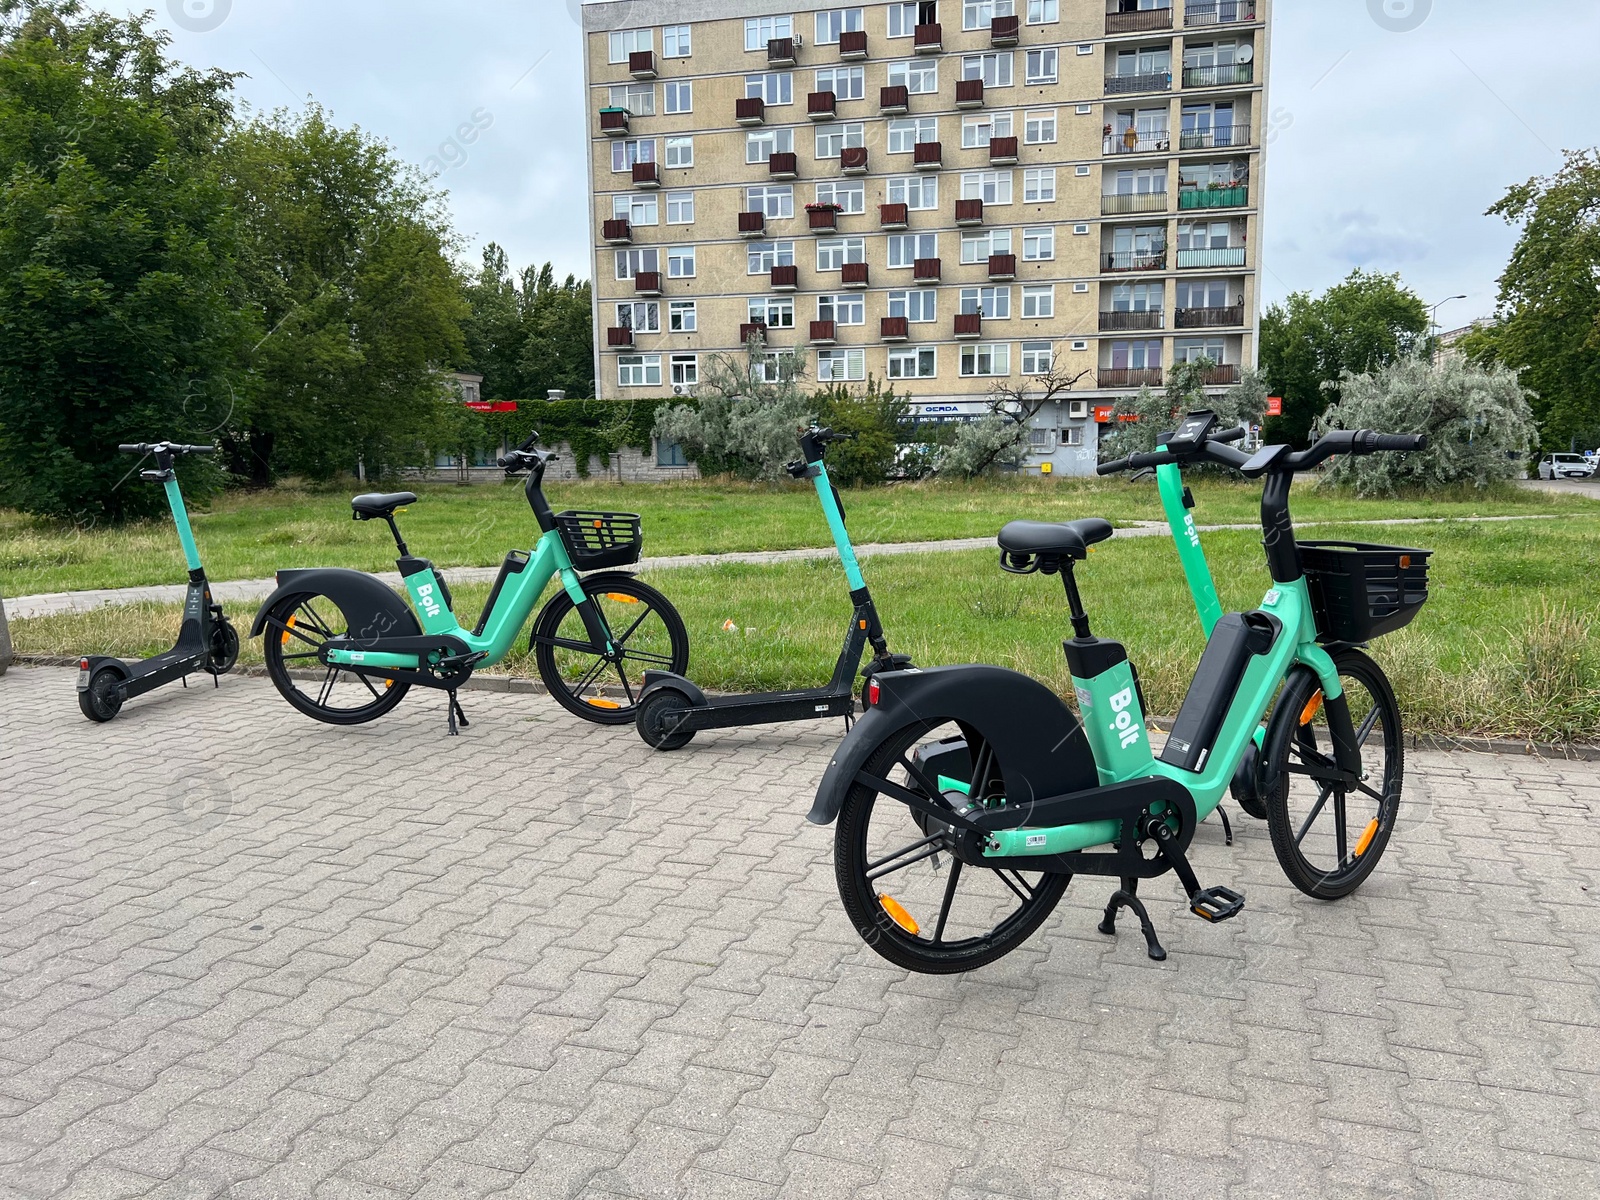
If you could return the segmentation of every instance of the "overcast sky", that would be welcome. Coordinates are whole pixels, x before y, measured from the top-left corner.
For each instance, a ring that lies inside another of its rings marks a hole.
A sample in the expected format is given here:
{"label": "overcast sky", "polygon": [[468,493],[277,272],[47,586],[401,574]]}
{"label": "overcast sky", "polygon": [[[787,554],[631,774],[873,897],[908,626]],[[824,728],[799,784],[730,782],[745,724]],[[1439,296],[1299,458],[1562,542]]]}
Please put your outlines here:
{"label": "overcast sky", "polygon": [[[1494,310],[1495,282],[1515,238],[1512,229],[1482,213],[1511,184],[1558,168],[1561,150],[1600,143],[1600,5],[1594,0],[1279,0],[1275,19],[1263,287],[1269,301],[1298,289],[1322,289],[1357,267],[1401,272],[1429,303],[1466,292],[1438,314],[1447,329]],[[155,0],[159,22],[173,32],[175,55],[192,64],[246,73],[238,93],[255,107],[297,106],[314,97],[340,120],[386,138],[410,161],[452,163],[438,178],[473,256],[486,241],[500,241],[516,264],[553,260],[559,272],[588,273],[584,157],[590,116],[584,102],[575,0]],[[452,145],[460,128],[485,127],[470,146]]]}

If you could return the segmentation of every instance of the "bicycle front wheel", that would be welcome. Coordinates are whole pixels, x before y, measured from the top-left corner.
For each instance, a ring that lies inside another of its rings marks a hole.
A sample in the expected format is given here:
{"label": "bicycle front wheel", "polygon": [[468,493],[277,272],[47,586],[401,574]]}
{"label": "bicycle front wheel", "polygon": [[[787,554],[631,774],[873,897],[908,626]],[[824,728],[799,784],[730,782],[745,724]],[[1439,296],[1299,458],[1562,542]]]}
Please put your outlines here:
{"label": "bicycle front wheel", "polygon": [[581,580],[583,589],[611,632],[611,651],[593,645],[579,609],[564,589],[558,592],[541,613],[530,641],[539,674],[553,697],[570,712],[598,724],[617,725],[634,723],[647,669],[682,674],[688,666],[689,637],[681,617],[663,594],[637,580],[612,576]]}

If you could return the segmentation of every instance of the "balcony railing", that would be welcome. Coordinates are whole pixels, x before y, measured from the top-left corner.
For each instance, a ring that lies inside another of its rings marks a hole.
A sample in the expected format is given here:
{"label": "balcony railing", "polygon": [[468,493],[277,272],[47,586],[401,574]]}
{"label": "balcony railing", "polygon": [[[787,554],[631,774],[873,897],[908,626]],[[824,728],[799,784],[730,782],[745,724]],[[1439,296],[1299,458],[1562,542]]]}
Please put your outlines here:
{"label": "balcony railing", "polygon": [[1172,7],[1129,10],[1122,0],[1112,0],[1106,14],[1105,33],[1112,34],[1168,30],[1173,28],[1174,20]]}
{"label": "balcony railing", "polygon": [[748,344],[753,336],[764,343],[768,326],[763,322],[753,322],[740,324],[740,344]]}
{"label": "balcony railing", "polygon": [[831,320],[815,320],[810,322],[809,333],[809,341],[814,344],[825,345],[833,345],[836,340],[836,322]]}
{"label": "balcony railing", "polygon": [[747,126],[758,126],[763,124],[765,119],[765,100],[759,96],[751,98],[741,98],[736,101],[736,119],[739,124]]}
{"label": "balcony railing", "polygon": [[640,271],[635,274],[634,278],[636,294],[647,297],[655,297],[662,295],[662,277],[659,271]]}
{"label": "balcony railing", "polygon": [[774,267],[771,272],[771,288],[775,291],[795,291],[798,286],[798,268],[794,265],[780,265]]}
{"label": "balcony railing", "polygon": [[1019,43],[1021,26],[1020,17],[1012,15],[992,17],[990,33],[992,46],[998,48],[1015,46]]}
{"label": "balcony railing", "polygon": [[766,217],[764,212],[760,211],[740,212],[738,216],[738,229],[741,236],[747,238],[758,238],[766,233]]}
{"label": "balcony railing", "polygon": [[914,261],[913,276],[916,281],[940,281],[942,273],[942,260],[938,258],[919,258]]}
{"label": "balcony railing", "polygon": [[635,187],[647,190],[659,188],[660,180],[658,164],[654,162],[640,162],[634,164],[632,168],[632,182]]}
{"label": "balcony railing", "polygon": [[1241,305],[1218,307],[1180,308],[1175,311],[1175,327],[1180,329],[1225,328],[1243,326],[1245,322],[1245,306]]}
{"label": "balcony railing", "polygon": [[609,348],[631,348],[635,345],[633,330],[628,327],[612,327],[607,329],[607,344]]}
{"label": "balcony railing", "polygon": [[841,285],[850,288],[864,288],[868,286],[870,281],[869,264],[865,262],[848,262],[841,265]]}
{"label": "balcony railing", "polygon": [[771,177],[776,179],[791,180],[797,178],[798,173],[797,162],[797,155],[792,152],[778,152],[769,156],[769,170]]}
{"label": "balcony railing", "polygon": [[1236,364],[1220,364],[1206,371],[1203,376],[1203,383],[1208,386],[1224,386],[1236,384],[1240,379],[1240,367]]}
{"label": "balcony railing", "polygon": [[656,57],[654,51],[638,51],[630,54],[629,63],[630,73],[634,79],[644,80],[651,80],[657,78],[657,70]]}
{"label": "balcony railing", "polygon": [[1102,195],[1102,215],[1117,215],[1147,213],[1163,213],[1168,211],[1169,197],[1167,191],[1144,193],[1119,193]]}
{"label": "balcony railing", "polygon": [[1016,278],[1017,259],[1015,254],[990,254],[988,261],[988,276],[991,281],[1007,281]]}
{"label": "balcony railing", "polygon": [[814,231],[836,231],[838,227],[838,217],[840,209],[834,205],[822,205],[818,206],[807,206],[806,210],[809,228]]}
{"label": "balcony railing", "polygon": [[1103,152],[1109,156],[1145,153],[1171,152],[1171,134],[1165,129],[1142,131],[1131,127],[1121,133],[1104,135]]}
{"label": "balcony railing", "polygon": [[900,115],[906,113],[909,108],[909,89],[906,85],[884,86],[880,90],[880,111],[886,115]]}
{"label": "balcony railing", "polygon": [[902,230],[907,227],[909,219],[909,212],[908,205],[903,204],[886,204],[880,205],[880,226],[886,230]]}
{"label": "balcony railing", "polygon": [[1247,147],[1251,145],[1251,127],[1247,124],[1221,126],[1207,130],[1185,130],[1180,133],[1179,150],[1190,150]]}
{"label": "balcony railing", "polygon": [[1246,247],[1236,247],[1209,249],[1179,249],[1177,253],[1177,267],[1181,269],[1198,268],[1206,269],[1239,268],[1246,266]]}
{"label": "balcony railing", "polygon": [[1249,22],[1257,20],[1257,0],[1187,0],[1185,7],[1185,26],[1203,26]]}
{"label": "balcony railing", "polygon": [[867,35],[866,31],[842,32],[840,39],[840,59],[851,60],[865,59],[868,55],[868,46]]}
{"label": "balcony railing", "polygon": [[794,66],[796,62],[796,42],[793,37],[770,39],[767,45],[769,66]]}
{"label": "balcony railing", "polygon": [[1161,368],[1102,368],[1097,373],[1097,382],[1099,387],[1105,389],[1130,389],[1148,386],[1158,388],[1164,386],[1164,374]]}
{"label": "balcony railing", "polygon": [[1184,67],[1182,80],[1184,88],[1202,88],[1245,85],[1253,83],[1253,62],[1220,64],[1210,66]]}
{"label": "balcony railing", "polygon": [[1215,209],[1248,206],[1248,185],[1224,188],[1180,188],[1178,199],[1178,207],[1180,211],[1203,209]]}
{"label": "balcony railing", "polygon": [[1105,92],[1109,95],[1116,95],[1166,91],[1172,89],[1172,71],[1156,72],[1137,74],[1117,74],[1107,76],[1105,80]]}
{"label": "balcony railing", "polygon": [[942,165],[942,142],[921,142],[915,144],[913,153],[914,167],[918,170],[938,170]]}
{"label": "balcony railing", "polygon": [[880,322],[880,339],[886,342],[907,340],[909,336],[909,319],[905,317],[883,317]]}
{"label": "balcony railing", "polygon": [[841,168],[843,174],[850,175],[865,174],[869,167],[869,150],[865,147],[846,147],[841,150]]}
{"label": "balcony railing", "polygon": [[942,53],[942,26],[938,23],[918,24],[914,30],[914,52],[919,54]]}
{"label": "balcony railing", "polygon": [[965,226],[982,225],[984,217],[984,201],[978,200],[956,200],[955,221],[958,226]]}
{"label": "balcony railing", "polygon": [[981,337],[983,316],[977,312],[972,314],[957,314],[954,318],[954,334],[956,338],[964,339]]}
{"label": "balcony railing", "polygon": [[989,146],[990,161],[991,165],[1009,165],[1014,164],[1018,161],[1019,151],[1019,140],[1015,137],[996,137],[991,139]]}
{"label": "balcony railing", "polygon": [[1132,331],[1161,330],[1165,328],[1164,312],[1160,309],[1147,311],[1102,311],[1099,316],[1099,328],[1103,331]]}
{"label": "balcony railing", "polygon": [[603,224],[603,238],[609,244],[628,244],[632,242],[632,235],[631,224],[628,219],[607,219]]}
{"label": "balcony railing", "polygon": [[831,91],[809,93],[807,107],[808,117],[814,121],[830,121],[836,119],[837,113],[837,105],[836,94]]}
{"label": "balcony railing", "polygon": [[985,84],[981,78],[971,80],[958,80],[956,86],[956,107],[965,109],[981,108],[985,100]]}
{"label": "balcony railing", "polygon": [[1153,251],[1135,251],[1113,252],[1104,255],[1104,270],[1108,272],[1123,272],[1165,270],[1167,263],[1166,249]]}
{"label": "balcony railing", "polygon": [[630,132],[631,114],[628,109],[618,108],[601,109],[599,115],[601,132],[610,137],[620,137],[625,136]]}

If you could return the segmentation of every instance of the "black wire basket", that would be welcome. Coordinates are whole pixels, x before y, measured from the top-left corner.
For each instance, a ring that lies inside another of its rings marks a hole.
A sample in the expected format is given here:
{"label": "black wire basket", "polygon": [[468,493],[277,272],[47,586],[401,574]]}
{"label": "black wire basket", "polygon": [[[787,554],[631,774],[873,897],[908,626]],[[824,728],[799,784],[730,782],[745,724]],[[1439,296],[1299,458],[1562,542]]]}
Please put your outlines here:
{"label": "black wire basket", "polygon": [[589,570],[630,565],[639,561],[642,554],[641,518],[638,514],[568,511],[556,514],[557,528],[575,568]]}
{"label": "black wire basket", "polygon": [[1410,624],[1428,598],[1428,561],[1433,551],[1350,542],[1304,541],[1299,543],[1300,558],[1308,584],[1320,641],[1362,643]]}

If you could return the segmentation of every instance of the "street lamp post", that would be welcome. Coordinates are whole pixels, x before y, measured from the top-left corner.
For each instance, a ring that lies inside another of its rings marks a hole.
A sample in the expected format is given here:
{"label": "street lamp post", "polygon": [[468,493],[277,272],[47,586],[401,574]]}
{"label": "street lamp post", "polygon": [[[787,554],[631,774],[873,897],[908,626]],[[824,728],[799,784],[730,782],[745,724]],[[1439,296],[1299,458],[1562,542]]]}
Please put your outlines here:
{"label": "street lamp post", "polygon": [[1449,297],[1432,306],[1430,310],[1429,336],[1431,340],[1435,335],[1434,331],[1438,326],[1436,318],[1438,310],[1450,302],[1467,298],[1466,294],[1462,294]]}

